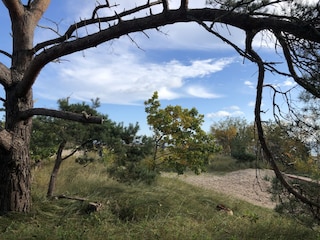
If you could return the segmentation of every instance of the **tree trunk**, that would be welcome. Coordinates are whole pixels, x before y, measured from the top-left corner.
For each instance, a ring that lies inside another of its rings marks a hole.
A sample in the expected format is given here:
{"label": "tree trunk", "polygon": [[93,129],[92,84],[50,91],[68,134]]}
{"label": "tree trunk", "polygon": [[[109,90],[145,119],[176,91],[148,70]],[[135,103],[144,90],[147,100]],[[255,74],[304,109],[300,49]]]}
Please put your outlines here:
{"label": "tree trunk", "polygon": [[4,138],[8,144],[6,146],[2,145],[0,149],[0,212],[4,213],[9,211],[24,212],[28,212],[31,207],[31,168],[29,152],[29,148],[31,135],[32,119],[28,118],[24,120],[20,120],[19,112],[33,108],[33,102],[32,89],[27,89],[23,95],[19,95],[18,91],[19,83],[24,80],[24,75],[29,66],[33,58],[33,53],[31,50],[33,46],[34,29],[40,16],[39,13],[31,14],[22,4],[17,1],[6,1],[7,6],[10,7],[10,15],[12,23],[12,30],[13,46],[11,60],[11,80],[5,88],[6,94],[5,107],[6,111],[5,126],[5,130],[7,134]]}
{"label": "tree trunk", "polygon": [[6,107],[7,111],[5,128],[10,133],[8,136],[8,140],[11,144],[9,149],[2,148],[0,151],[0,212],[16,211],[17,212],[28,212],[31,207],[31,196],[30,192],[31,186],[31,178],[29,150],[29,145],[30,141],[32,120],[30,119],[22,121],[17,120],[19,110],[26,109],[33,106],[31,90],[25,98],[16,98],[14,92],[7,91],[7,96]]}
{"label": "tree trunk", "polygon": [[62,157],[62,152],[66,144],[66,141],[64,141],[59,145],[59,149],[58,149],[55,163],[54,167],[52,171],[48,187],[47,196],[48,197],[52,197],[55,189],[56,181],[58,173],[60,169],[61,164],[63,160]]}

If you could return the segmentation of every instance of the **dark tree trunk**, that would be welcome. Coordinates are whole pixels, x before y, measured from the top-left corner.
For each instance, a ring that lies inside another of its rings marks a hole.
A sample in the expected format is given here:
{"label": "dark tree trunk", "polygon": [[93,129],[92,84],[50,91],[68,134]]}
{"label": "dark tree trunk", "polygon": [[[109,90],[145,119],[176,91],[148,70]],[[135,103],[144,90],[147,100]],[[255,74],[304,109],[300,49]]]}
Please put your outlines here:
{"label": "dark tree trunk", "polygon": [[11,81],[9,85],[5,86],[6,94],[5,107],[6,111],[5,128],[8,145],[0,149],[0,212],[16,211],[17,212],[28,212],[31,207],[31,168],[29,152],[29,147],[31,135],[32,119],[28,118],[21,120],[19,114],[20,112],[33,108],[33,102],[32,89],[26,89],[25,94],[19,96],[18,89],[19,83],[23,80],[25,72],[33,58],[33,54],[31,50],[33,46],[34,27],[36,26],[36,18],[32,18],[30,14],[18,5],[9,5],[13,8],[10,14],[12,22],[13,49],[11,59]]}
{"label": "dark tree trunk", "polygon": [[19,212],[29,212],[31,205],[31,196],[30,192],[31,186],[31,178],[29,150],[29,145],[30,141],[32,120],[30,119],[22,121],[19,121],[17,116],[19,109],[26,109],[32,107],[32,97],[31,90],[26,98],[15,98],[15,94],[8,91],[6,105],[7,112],[6,121],[6,130],[10,133],[8,136],[8,141],[11,142],[10,149],[0,149],[0,212],[16,211]]}

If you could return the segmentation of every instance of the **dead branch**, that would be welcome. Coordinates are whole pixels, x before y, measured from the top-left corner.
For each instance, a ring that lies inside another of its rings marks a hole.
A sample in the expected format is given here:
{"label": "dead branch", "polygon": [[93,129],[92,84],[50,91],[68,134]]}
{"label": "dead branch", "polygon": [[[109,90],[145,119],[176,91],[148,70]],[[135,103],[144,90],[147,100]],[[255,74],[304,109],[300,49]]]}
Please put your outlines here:
{"label": "dead branch", "polygon": [[0,53],[6,56],[11,59],[12,57],[12,55],[7,52],[3,50],[0,50]]}
{"label": "dead branch", "polygon": [[98,202],[94,202],[87,200],[89,199],[77,197],[72,197],[64,195],[59,195],[54,197],[52,198],[61,199],[66,199],[78,201],[84,202],[88,202],[88,205],[85,211],[86,211],[86,213],[96,212],[102,209],[102,203]]}
{"label": "dead branch", "polygon": [[38,52],[39,50],[52,45],[63,42],[67,41],[71,38],[72,38],[74,33],[76,30],[89,25],[105,22],[105,23],[110,22],[116,20],[120,17],[121,18],[151,7],[161,3],[161,0],[149,3],[148,3],[144,5],[138,6],[130,10],[124,11],[121,13],[108,17],[95,18],[91,19],[83,20],[79,22],[75,23],[69,27],[67,31],[61,37],[47,41],[40,43],[35,46],[33,50],[34,52]]}
{"label": "dead branch", "polygon": [[89,201],[88,199],[79,197],[74,197],[63,195],[57,195],[59,196],[55,196],[52,198],[61,199],[68,199],[70,200],[83,201],[81,202],[85,201]]}
{"label": "dead branch", "polygon": [[188,0],[181,0],[181,4],[180,9],[185,10],[189,9],[188,8]]}
{"label": "dead branch", "polygon": [[285,176],[291,179],[296,180],[297,180],[309,183],[314,183],[318,185],[320,185],[319,181],[317,181],[307,177],[297,176],[298,175],[288,174],[284,173]]}

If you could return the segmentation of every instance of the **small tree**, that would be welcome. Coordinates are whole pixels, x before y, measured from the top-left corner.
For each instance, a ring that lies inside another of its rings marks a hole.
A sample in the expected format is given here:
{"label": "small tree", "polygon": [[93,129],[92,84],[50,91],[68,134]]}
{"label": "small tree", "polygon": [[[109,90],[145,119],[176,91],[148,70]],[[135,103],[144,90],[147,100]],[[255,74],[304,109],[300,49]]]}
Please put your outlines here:
{"label": "small tree", "polygon": [[[68,98],[58,100],[59,110],[63,111],[67,111],[80,114],[86,114],[90,116],[95,115],[95,116],[99,115],[105,119],[102,125],[90,125],[48,117],[39,117],[35,118],[35,123],[33,127],[33,134],[31,140],[31,157],[36,161],[40,161],[56,153],[55,163],[53,168],[48,186],[47,196],[51,197],[54,192],[57,178],[62,162],[74,155],[78,151],[83,149],[85,153],[88,150],[92,150],[93,146],[93,142],[102,143],[106,143],[108,139],[108,135],[109,129],[113,127],[114,123],[107,118],[109,117],[100,115],[96,109],[100,106],[99,99],[92,100],[92,105],[90,106],[84,102],[80,103],[70,104]],[[85,155],[77,158],[78,162],[83,163],[93,160]],[[68,148],[72,151],[63,157],[63,151]]]}
{"label": "small tree", "polygon": [[117,134],[113,137],[116,137],[113,145],[114,155],[113,161],[112,161],[107,170],[110,176],[117,180],[117,181],[130,184],[134,182],[143,182],[149,184],[154,181],[157,173],[147,168],[147,166],[143,161],[151,155],[152,151],[152,143],[149,137],[136,135],[140,128],[137,122],[136,125],[130,124],[126,128],[121,122],[116,128]]}
{"label": "small tree", "polygon": [[203,115],[199,114],[195,108],[190,109],[184,109],[180,106],[172,106],[170,105],[163,109],[160,109],[160,103],[158,99],[158,93],[154,92],[152,98],[145,102],[145,110],[148,115],[147,117],[147,121],[154,133],[154,151],[153,156],[152,169],[155,170],[161,165],[166,165],[181,174],[188,168],[192,170],[197,174],[205,170],[209,160],[209,156],[217,150],[213,137],[205,133],[201,128],[203,121]]}

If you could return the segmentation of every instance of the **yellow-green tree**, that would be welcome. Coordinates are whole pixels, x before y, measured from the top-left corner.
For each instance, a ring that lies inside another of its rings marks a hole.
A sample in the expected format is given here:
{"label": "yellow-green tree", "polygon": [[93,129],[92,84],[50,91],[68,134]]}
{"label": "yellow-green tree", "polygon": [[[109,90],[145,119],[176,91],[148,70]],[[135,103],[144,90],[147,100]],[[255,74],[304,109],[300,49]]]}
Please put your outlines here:
{"label": "yellow-green tree", "polygon": [[148,115],[146,120],[153,130],[154,136],[154,152],[151,165],[152,169],[157,169],[160,165],[164,165],[176,171],[181,175],[186,169],[190,169],[198,174],[205,170],[211,154],[217,151],[217,148],[214,142],[214,138],[203,131],[201,127],[202,125],[204,116],[198,113],[197,108],[187,109],[183,108],[180,106],[173,106],[169,105],[161,110],[161,105],[158,99],[158,94],[156,91],[151,98],[145,102],[145,110]]}

